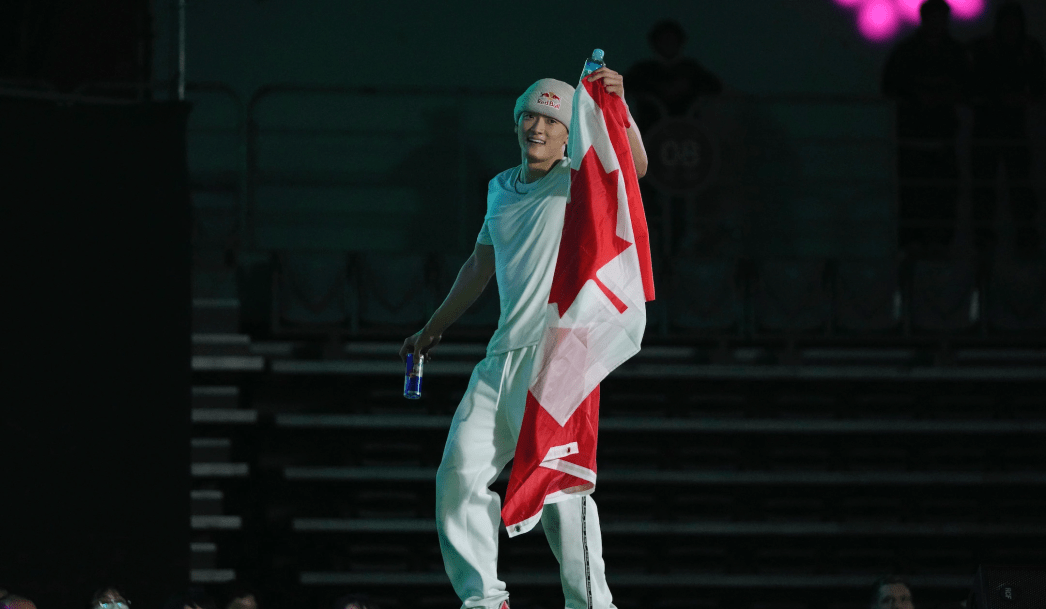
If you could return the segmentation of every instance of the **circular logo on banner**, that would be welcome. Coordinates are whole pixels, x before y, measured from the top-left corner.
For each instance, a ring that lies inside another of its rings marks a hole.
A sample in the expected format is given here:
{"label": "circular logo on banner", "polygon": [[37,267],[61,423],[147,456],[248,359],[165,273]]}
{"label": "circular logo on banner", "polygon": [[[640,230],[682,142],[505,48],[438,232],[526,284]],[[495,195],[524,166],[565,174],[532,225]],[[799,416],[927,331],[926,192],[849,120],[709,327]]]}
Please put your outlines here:
{"label": "circular logo on banner", "polygon": [[1016,602],[1019,597],[1019,589],[1016,585],[1005,583],[996,587],[996,591],[1000,599],[1001,600],[1007,602]]}
{"label": "circular logo on banner", "polygon": [[694,194],[708,187],[715,179],[719,167],[720,153],[718,145],[706,132],[696,120],[682,117],[672,117],[663,120],[654,125],[644,137],[649,162],[646,176],[656,188],[668,194],[679,195]]}

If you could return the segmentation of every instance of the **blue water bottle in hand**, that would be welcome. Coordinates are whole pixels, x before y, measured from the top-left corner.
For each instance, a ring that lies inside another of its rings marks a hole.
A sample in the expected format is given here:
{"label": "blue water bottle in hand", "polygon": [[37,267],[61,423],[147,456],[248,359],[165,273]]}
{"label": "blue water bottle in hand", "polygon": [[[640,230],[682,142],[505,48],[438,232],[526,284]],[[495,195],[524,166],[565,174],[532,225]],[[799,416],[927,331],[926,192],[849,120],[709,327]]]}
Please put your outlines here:
{"label": "blue water bottle in hand", "polygon": [[591,57],[586,60],[581,76],[580,80],[582,80],[591,73],[605,66],[604,55],[604,51],[598,48],[593,50]]}
{"label": "blue water bottle in hand", "polygon": [[410,399],[420,399],[421,395],[421,387],[423,371],[423,365],[425,357],[423,354],[418,357],[416,362],[413,352],[406,354],[406,366],[404,384],[404,397]]}

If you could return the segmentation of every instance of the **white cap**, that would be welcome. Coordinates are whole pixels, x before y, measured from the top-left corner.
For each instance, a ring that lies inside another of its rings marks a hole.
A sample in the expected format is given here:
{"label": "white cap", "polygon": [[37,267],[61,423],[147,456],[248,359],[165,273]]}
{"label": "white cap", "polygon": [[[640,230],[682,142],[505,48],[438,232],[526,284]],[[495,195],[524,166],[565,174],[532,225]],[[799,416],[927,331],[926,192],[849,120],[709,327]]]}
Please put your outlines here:
{"label": "white cap", "polygon": [[574,91],[574,87],[562,81],[547,78],[539,80],[532,85],[517,99],[514,110],[514,121],[517,125],[522,112],[540,114],[554,118],[565,124],[569,129]]}

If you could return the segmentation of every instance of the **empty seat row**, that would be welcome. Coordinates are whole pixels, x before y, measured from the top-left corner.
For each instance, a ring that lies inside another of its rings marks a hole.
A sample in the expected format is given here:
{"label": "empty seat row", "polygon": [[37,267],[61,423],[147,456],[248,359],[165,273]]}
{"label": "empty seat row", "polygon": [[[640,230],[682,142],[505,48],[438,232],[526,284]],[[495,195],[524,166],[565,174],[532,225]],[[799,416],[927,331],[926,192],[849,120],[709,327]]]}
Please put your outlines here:
{"label": "empty seat row", "polygon": [[[893,260],[776,259],[759,261],[681,258],[661,266],[656,281],[659,299],[649,305],[648,331],[671,335],[703,334],[752,335],[847,333],[877,335],[902,332],[959,333],[982,329],[1004,333],[1046,331],[1046,268],[1038,262],[996,266],[987,279],[979,279],[973,267],[964,261],[921,261],[905,269]],[[466,258],[466,254],[309,252],[283,251],[272,258],[270,294],[241,295],[243,299],[271,297],[273,327],[277,332],[312,326],[396,331],[421,325],[444,298]],[[458,323],[459,328],[490,331],[498,322],[499,308],[496,287],[492,284]]]}
{"label": "empty seat row", "polygon": [[997,265],[987,281],[979,280],[973,266],[963,261],[921,261],[905,269],[892,259],[827,260],[823,259],[769,260],[751,263],[740,260],[674,260],[658,287],[665,304],[665,325],[671,330],[721,331],[750,329],[755,332],[822,332],[832,330],[852,333],[898,331],[906,327],[931,332],[954,332],[975,329],[984,319],[990,329],[1000,331],[1046,330],[1046,267],[1036,263]]}

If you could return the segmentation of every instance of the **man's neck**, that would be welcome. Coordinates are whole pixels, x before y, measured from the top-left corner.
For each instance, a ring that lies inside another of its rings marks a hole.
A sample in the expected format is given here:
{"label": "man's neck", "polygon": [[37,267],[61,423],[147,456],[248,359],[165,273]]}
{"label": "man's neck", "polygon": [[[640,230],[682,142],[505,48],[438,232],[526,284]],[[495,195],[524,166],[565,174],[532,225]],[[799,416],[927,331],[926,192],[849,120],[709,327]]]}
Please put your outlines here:
{"label": "man's neck", "polygon": [[522,164],[521,179],[523,183],[532,183],[541,179],[547,175],[555,165],[561,161],[562,157],[561,158],[539,163],[531,163],[524,159]]}

